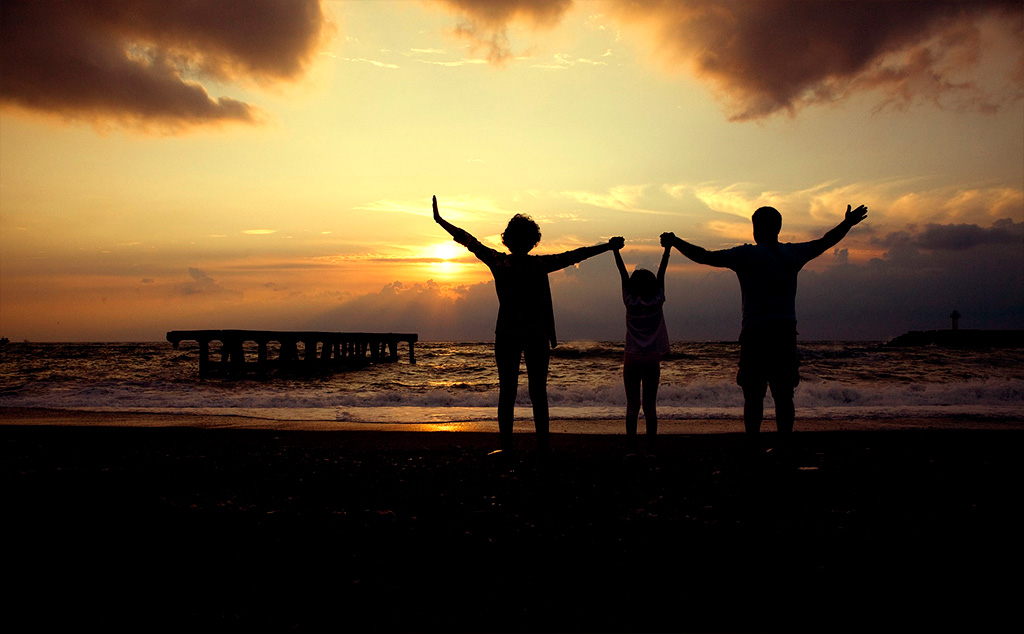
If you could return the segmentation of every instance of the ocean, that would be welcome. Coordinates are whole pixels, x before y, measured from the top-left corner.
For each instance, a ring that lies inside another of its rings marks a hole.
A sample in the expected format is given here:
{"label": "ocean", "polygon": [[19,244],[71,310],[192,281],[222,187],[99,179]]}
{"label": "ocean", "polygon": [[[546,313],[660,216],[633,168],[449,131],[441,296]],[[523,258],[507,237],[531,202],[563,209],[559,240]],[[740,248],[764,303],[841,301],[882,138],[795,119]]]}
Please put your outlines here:
{"label": "ocean", "polygon": [[[447,423],[496,420],[498,382],[491,342],[420,342],[415,345],[415,364],[402,344],[399,361],[320,376],[228,379],[198,377],[198,345],[184,341],[178,350],[167,343],[11,343],[0,346],[0,407],[38,408],[241,416],[283,421],[338,421],[373,424]],[[872,342],[800,342],[801,382],[795,395],[799,418],[831,420],[960,417],[1019,420],[1024,412],[1024,349],[891,348]],[[658,420],[740,420],[743,396],[735,381],[739,345],[733,342],[677,342],[663,363],[658,402]],[[621,419],[626,404],[621,377],[622,342],[566,342],[553,351],[549,379],[549,400],[552,418],[584,422]],[[532,417],[523,371],[515,418],[526,421]],[[770,394],[765,414],[772,414]]]}

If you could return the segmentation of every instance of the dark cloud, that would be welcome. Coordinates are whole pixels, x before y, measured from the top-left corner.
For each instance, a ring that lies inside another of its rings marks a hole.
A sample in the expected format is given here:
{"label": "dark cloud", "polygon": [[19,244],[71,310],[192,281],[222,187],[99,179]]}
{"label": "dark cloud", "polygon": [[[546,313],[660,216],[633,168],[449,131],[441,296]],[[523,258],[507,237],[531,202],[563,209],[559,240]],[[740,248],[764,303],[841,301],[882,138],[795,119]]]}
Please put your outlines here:
{"label": "dark cloud", "polygon": [[[839,100],[857,91],[876,89],[884,94],[879,107],[902,107],[919,99],[929,100],[943,107],[993,111],[1009,101],[1020,100],[1024,69],[1020,43],[1024,22],[1024,3],[1017,1],[964,0],[960,1],[792,0],[612,0],[602,5],[626,23],[639,24],[651,30],[656,49],[672,63],[689,69],[718,86],[734,120],[756,119],[781,111],[793,112],[805,105]],[[558,21],[572,4],[566,0],[549,3],[538,0],[438,0],[457,9],[467,20],[458,30],[488,49],[492,61],[501,61],[510,55],[504,26],[515,20],[547,25]],[[1015,43],[1017,59],[1001,81],[1011,86],[995,93],[960,74],[977,66],[983,47],[980,23],[987,17]]]}
{"label": "dark cloud", "polygon": [[550,24],[560,20],[565,11],[572,6],[574,0],[442,0],[442,1],[468,16],[490,26],[500,26],[518,18],[524,18],[536,24]]}
{"label": "dark cloud", "polygon": [[[645,21],[654,28],[661,51],[719,85],[730,104],[732,119],[754,119],[783,110],[791,112],[806,104],[833,101],[859,90],[877,88],[887,92],[883,105],[899,106],[922,97],[943,105],[993,110],[1000,101],[973,82],[957,78],[958,73],[977,64],[980,48],[979,20],[991,16],[1019,42],[1024,6],[1021,2],[953,1],[887,2],[870,1],[788,0],[668,0],[644,3],[617,3],[625,20]],[[1005,78],[1018,84],[1009,98],[1020,99],[1019,79]]]}
{"label": "dark cloud", "polygon": [[468,40],[478,49],[486,50],[488,58],[492,63],[502,63],[513,54],[507,34],[507,25],[515,21],[524,21],[536,26],[551,26],[557,23],[563,15],[573,4],[573,0],[437,0],[442,4],[447,5],[463,18],[455,29],[456,34]]}
{"label": "dark cloud", "polygon": [[[965,90],[972,88],[948,79],[948,73],[972,62],[978,36],[975,19],[993,12],[1004,14],[1011,27],[1019,29],[1022,4],[1018,2],[948,1],[894,2],[809,0],[805,1],[771,0],[741,1],[695,0],[624,4],[621,14],[628,19],[648,21],[654,28],[663,51],[694,68],[697,73],[718,83],[733,104],[733,119],[757,118],[780,110],[793,110],[803,104],[834,100],[857,88],[886,87],[895,93],[906,92]],[[880,63],[889,55],[900,55],[902,60],[883,67]]]}
{"label": "dark cloud", "polygon": [[933,225],[891,234],[882,240],[890,245],[884,256],[861,265],[845,264],[824,270],[801,273],[797,307],[802,331],[818,339],[887,339],[907,331],[949,328],[948,314],[954,309],[971,319],[961,322],[961,327],[988,329],[1024,329],[1024,267],[1022,263],[1024,240],[1024,224],[1002,219],[989,228],[972,225]]}
{"label": "dark cloud", "polygon": [[932,251],[960,251],[977,246],[1015,244],[1024,246],[1024,224],[1016,223],[1011,219],[1004,219],[994,223],[992,227],[986,228],[973,224],[927,224],[921,232],[914,233],[913,228],[888,234],[883,237],[871,239],[872,244],[890,249],[889,255],[893,256],[897,252],[909,249],[922,249]]}
{"label": "dark cloud", "polygon": [[968,224],[946,225],[928,224],[919,238],[917,243],[923,248],[933,250],[962,250],[983,245],[1015,244],[1024,246],[1024,225],[1016,224],[1010,219],[1006,219],[997,223],[991,229]]}
{"label": "dark cloud", "polygon": [[222,82],[266,83],[297,78],[304,71],[329,28],[317,0],[241,0],[150,2],[123,0],[51,0],[31,1],[5,0],[0,6],[0,103],[52,114],[99,121],[111,119],[144,125],[154,123],[170,128],[227,121],[255,122],[259,117],[256,107],[230,98],[211,97],[198,80],[206,78]]}

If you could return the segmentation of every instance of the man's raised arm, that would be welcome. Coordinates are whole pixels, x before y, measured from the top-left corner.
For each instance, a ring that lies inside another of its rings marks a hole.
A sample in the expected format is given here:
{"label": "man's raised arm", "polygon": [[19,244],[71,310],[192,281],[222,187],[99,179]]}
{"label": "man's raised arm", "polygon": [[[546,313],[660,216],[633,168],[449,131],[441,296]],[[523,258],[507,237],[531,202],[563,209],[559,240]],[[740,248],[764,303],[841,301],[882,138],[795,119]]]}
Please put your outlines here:
{"label": "man's raised arm", "polygon": [[851,228],[861,222],[866,217],[868,209],[863,204],[852,210],[848,204],[844,219],[834,228],[830,230],[821,238],[810,243],[814,245],[816,253],[815,257],[827,251],[841,241],[847,234]]}
{"label": "man's raised arm", "polygon": [[685,241],[677,237],[671,232],[666,232],[661,235],[661,244],[665,247],[675,247],[678,251],[691,260],[697,263],[721,267],[728,266],[718,252],[709,251],[703,248]]}

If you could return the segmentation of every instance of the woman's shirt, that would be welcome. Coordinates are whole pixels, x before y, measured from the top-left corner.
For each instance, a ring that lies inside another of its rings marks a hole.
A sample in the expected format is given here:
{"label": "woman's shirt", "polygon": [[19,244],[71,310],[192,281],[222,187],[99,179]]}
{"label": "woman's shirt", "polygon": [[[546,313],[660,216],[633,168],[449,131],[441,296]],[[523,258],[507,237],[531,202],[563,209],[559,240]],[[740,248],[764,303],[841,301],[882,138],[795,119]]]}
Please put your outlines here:
{"label": "woman's shirt", "polygon": [[584,247],[562,253],[549,255],[509,254],[498,251],[484,245],[467,232],[461,230],[452,237],[466,247],[491,270],[495,281],[495,286],[499,301],[499,308],[495,332],[530,337],[543,337],[554,348],[557,343],[555,332],[553,309],[548,273],[569,267],[608,249],[602,245]]}

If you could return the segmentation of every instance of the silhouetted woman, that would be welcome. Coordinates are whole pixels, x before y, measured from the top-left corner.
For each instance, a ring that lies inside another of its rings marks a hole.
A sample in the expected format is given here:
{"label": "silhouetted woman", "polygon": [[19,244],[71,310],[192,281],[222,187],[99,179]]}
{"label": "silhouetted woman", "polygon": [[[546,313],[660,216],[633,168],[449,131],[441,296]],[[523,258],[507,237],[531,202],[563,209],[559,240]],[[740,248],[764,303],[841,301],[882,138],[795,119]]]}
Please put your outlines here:
{"label": "silhouetted woman", "polygon": [[433,218],[460,244],[466,247],[492,271],[499,303],[495,335],[495,354],[499,377],[498,419],[502,452],[510,452],[514,449],[513,434],[514,407],[517,392],[520,361],[525,357],[529,393],[533,408],[538,447],[544,453],[549,448],[549,418],[546,385],[551,347],[557,346],[548,273],[562,269],[609,250],[622,248],[624,241],[621,237],[613,238],[606,243],[551,255],[528,255],[541,238],[539,226],[527,215],[517,214],[511,219],[502,235],[502,241],[511,253],[504,253],[485,246],[467,232],[449,223],[440,216],[435,195],[433,199]]}

